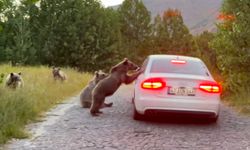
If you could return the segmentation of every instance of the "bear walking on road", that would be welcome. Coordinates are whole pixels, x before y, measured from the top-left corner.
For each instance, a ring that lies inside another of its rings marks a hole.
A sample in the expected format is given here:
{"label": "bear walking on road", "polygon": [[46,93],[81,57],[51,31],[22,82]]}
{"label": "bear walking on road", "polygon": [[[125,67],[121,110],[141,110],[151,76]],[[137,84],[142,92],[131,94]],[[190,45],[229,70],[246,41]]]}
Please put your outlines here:
{"label": "bear walking on road", "polygon": [[[89,83],[82,91],[80,95],[80,99],[81,105],[83,108],[90,108],[90,107],[92,103],[92,91],[99,81],[107,77],[109,75],[105,73],[100,70],[101,71],[95,71],[95,74],[93,78]],[[112,103],[104,103],[102,107],[110,107],[114,104]]]}
{"label": "bear walking on road", "polygon": [[66,80],[66,75],[63,71],[62,72],[60,68],[54,67],[52,68],[52,72],[54,79],[54,80],[58,80],[62,81]]}
{"label": "bear walking on road", "polygon": [[6,81],[5,83],[6,87],[7,87],[15,89],[21,87],[25,86],[24,85],[24,84],[23,80],[21,76],[21,72],[17,73],[11,73],[6,77]]}
{"label": "bear walking on road", "polygon": [[[92,104],[90,110],[91,115],[94,116],[98,116],[98,113],[102,113],[99,109],[101,108],[105,100],[105,97],[110,96],[119,88],[122,83],[129,84],[133,82],[141,73],[143,71],[139,70],[138,71],[139,67],[137,65],[125,58],[124,60],[113,67],[112,67],[110,71],[110,75],[104,79],[99,82],[93,90],[92,93]],[[134,74],[130,76],[128,75],[127,74],[129,70],[138,70]]]}

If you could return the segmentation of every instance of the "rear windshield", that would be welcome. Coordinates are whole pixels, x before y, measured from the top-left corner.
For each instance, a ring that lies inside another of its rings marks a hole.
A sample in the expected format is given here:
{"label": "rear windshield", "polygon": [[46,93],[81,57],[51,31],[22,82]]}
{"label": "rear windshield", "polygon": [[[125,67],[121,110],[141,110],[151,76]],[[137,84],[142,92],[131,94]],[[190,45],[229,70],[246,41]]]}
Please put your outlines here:
{"label": "rear windshield", "polygon": [[153,61],[152,64],[150,71],[152,73],[170,73],[185,74],[200,75],[205,76],[209,76],[209,75],[206,68],[201,62],[193,61],[186,61],[186,63],[184,64],[175,64],[170,61],[172,60],[166,59],[158,59]]}

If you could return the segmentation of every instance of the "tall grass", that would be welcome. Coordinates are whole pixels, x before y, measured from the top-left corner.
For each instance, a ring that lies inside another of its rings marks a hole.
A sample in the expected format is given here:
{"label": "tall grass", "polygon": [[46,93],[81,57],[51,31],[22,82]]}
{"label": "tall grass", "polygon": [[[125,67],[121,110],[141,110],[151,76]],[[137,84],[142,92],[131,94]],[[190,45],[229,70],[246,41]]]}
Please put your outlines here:
{"label": "tall grass", "polygon": [[241,88],[237,91],[239,92],[231,93],[227,93],[227,94],[224,98],[225,101],[228,105],[233,107],[240,113],[250,116],[250,88]]}
{"label": "tall grass", "polygon": [[79,73],[72,69],[68,68],[62,69],[68,76],[68,80],[65,82],[55,82],[52,76],[51,69],[47,67],[42,66],[38,67],[12,67],[8,65],[0,65],[0,74],[4,73],[6,78],[8,73],[13,72],[22,72],[22,76],[25,83],[23,88],[15,90],[12,90],[4,87],[4,83],[0,84],[0,144],[5,143],[8,139],[13,138],[23,138],[28,136],[23,130],[25,125],[26,124],[32,121],[35,121],[39,115],[46,111],[54,105],[66,99],[79,93],[80,91],[88,82],[91,77],[89,73],[83,74]]}

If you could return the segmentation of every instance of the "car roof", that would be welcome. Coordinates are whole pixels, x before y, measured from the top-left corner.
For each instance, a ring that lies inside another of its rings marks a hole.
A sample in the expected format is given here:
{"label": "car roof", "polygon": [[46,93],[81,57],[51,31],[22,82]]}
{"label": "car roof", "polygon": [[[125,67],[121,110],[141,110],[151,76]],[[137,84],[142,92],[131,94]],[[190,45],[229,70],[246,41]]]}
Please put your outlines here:
{"label": "car roof", "polygon": [[194,61],[201,62],[201,60],[199,58],[187,56],[177,55],[149,55],[149,57],[147,58],[155,60],[156,59],[177,59],[190,61]]}

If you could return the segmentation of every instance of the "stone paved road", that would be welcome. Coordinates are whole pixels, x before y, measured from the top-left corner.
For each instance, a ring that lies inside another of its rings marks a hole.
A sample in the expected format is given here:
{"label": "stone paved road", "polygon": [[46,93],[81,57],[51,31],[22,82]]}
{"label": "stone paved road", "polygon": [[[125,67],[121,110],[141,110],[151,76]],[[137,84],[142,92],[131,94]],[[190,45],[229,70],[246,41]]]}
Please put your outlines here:
{"label": "stone paved road", "polygon": [[80,108],[77,97],[65,104],[63,104],[48,114],[47,121],[31,125],[33,136],[31,139],[19,140],[15,140],[5,147],[5,149],[29,150],[32,149],[38,150],[42,149],[57,150],[75,150],[79,149],[94,150],[102,149],[107,150],[113,150],[117,149],[122,150],[180,150],[197,150],[250,150],[250,118],[244,117],[240,117],[229,108],[222,106],[221,114],[220,118],[216,124],[202,123],[194,120],[190,121],[174,120],[168,120],[161,122],[152,120],[150,121],[134,121],[132,118],[132,105],[128,101],[131,97],[131,86],[122,86],[116,94],[109,98],[108,101],[114,101],[114,107],[104,109],[104,114],[100,117],[91,117],[88,112],[88,110]]}

